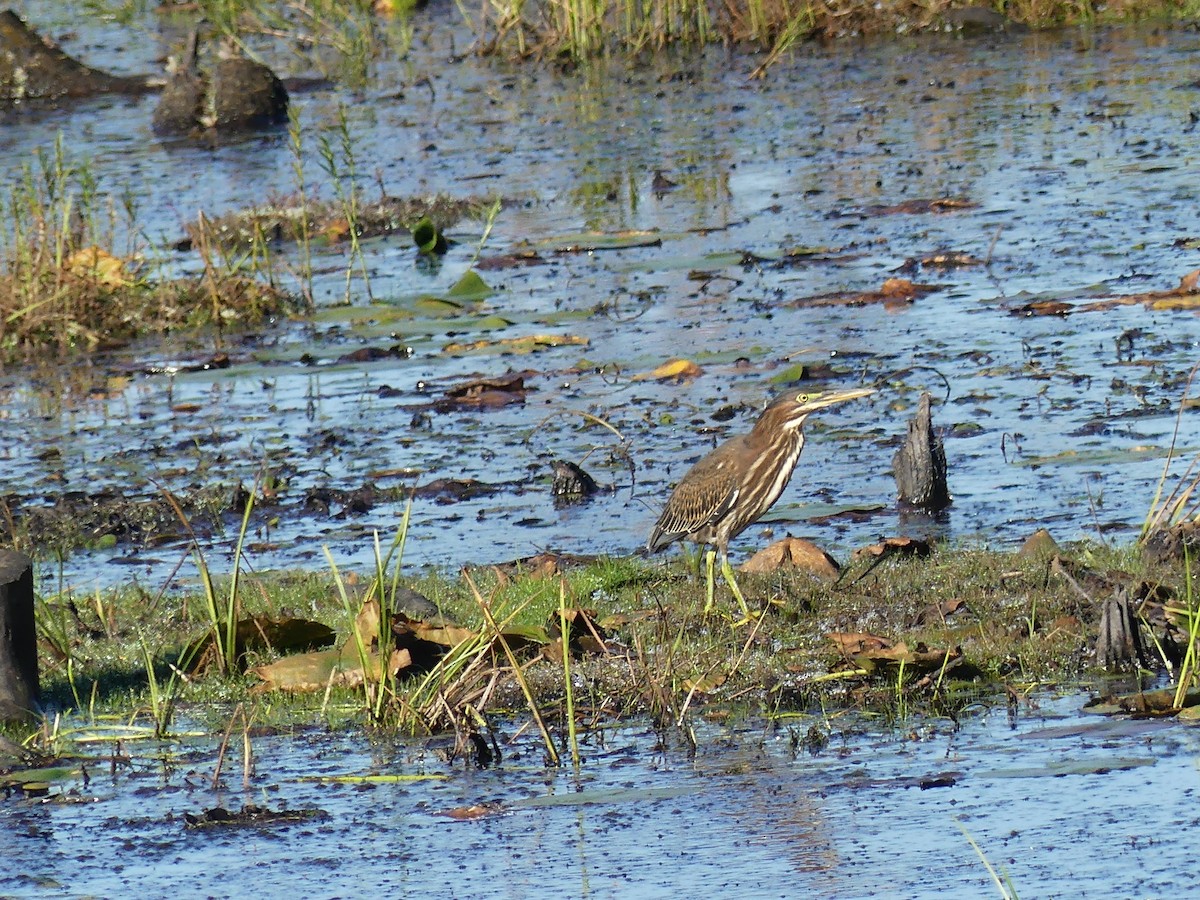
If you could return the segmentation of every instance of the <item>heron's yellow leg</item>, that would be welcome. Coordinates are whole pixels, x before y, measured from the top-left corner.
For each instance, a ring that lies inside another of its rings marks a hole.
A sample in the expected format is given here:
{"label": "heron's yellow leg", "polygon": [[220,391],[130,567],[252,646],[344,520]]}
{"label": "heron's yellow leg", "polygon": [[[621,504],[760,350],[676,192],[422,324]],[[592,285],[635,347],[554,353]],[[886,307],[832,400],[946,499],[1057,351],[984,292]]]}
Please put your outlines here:
{"label": "heron's yellow leg", "polygon": [[715,561],[716,551],[712,549],[708,549],[705,555],[706,581],[706,603],[704,609],[706,615],[712,611],[714,605],[715,585]]}
{"label": "heron's yellow leg", "polygon": [[752,614],[740,589],[736,582],[733,570],[727,558],[723,556],[721,568],[724,576],[733,594],[740,606],[743,616],[743,621],[747,621],[752,618]]}

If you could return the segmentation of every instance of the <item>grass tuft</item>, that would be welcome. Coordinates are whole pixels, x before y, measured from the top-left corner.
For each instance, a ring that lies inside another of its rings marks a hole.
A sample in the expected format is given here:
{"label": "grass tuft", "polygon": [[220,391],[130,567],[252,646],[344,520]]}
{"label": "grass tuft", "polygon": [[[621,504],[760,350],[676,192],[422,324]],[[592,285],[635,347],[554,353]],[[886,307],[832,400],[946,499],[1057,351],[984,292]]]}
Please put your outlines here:
{"label": "grass tuft", "polygon": [[204,274],[190,278],[169,278],[145,258],[146,245],[139,233],[136,205],[128,193],[108,194],[88,165],[69,159],[60,134],[50,152],[38,152],[0,199],[0,363],[25,360],[52,353],[84,352],[124,343],[144,334],[204,328],[223,329],[254,324],[294,310],[294,302],[278,290],[257,280],[245,257],[221,260],[212,245],[200,245]]}

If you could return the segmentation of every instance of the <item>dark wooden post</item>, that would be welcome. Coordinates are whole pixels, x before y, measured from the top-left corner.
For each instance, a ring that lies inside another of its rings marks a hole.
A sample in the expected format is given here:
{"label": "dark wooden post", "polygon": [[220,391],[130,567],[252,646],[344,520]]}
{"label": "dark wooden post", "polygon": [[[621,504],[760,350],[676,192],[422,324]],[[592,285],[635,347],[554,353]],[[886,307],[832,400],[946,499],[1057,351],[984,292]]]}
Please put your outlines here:
{"label": "dark wooden post", "polygon": [[1114,594],[1103,603],[1099,627],[1099,634],[1096,646],[1096,658],[1098,666],[1110,670],[1117,670],[1128,666],[1150,668],[1141,635],[1141,628],[1130,597],[1124,588],[1118,588]]}
{"label": "dark wooden post", "polygon": [[39,691],[32,563],[27,557],[14,551],[0,550],[0,720],[10,721],[29,718],[35,715],[38,709]]}
{"label": "dark wooden post", "polygon": [[936,512],[948,506],[951,500],[947,484],[947,467],[945,454],[941,439],[935,433],[932,426],[930,407],[931,396],[926,392],[921,395],[917,413],[908,425],[907,439],[893,459],[893,471],[898,488],[899,500],[903,503]]}

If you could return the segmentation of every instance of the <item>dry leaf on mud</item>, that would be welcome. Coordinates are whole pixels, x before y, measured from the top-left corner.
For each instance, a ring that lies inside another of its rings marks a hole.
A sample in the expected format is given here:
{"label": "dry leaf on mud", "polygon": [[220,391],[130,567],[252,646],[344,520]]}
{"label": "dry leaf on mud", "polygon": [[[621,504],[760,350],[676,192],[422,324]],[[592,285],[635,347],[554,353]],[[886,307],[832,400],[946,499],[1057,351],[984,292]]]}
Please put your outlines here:
{"label": "dry leaf on mud", "polygon": [[1025,304],[1012,310],[1013,315],[1065,315],[1078,312],[1107,311],[1121,307],[1140,304],[1151,310],[1179,310],[1184,311],[1200,309],[1200,268],[1185,274],[1176,288],[1165,290],[1115,296],[1074,304],[1055,299],[1040,300]]}
{"label": "dry leaf on mud", "polygon": [[1024,304],[1012,310],[1012,315],[1029,317],[1038,316],[1064,316],[1074,311],[1075,308],[1072,304],[1056,300],[1040,300]]}
{"label": "dry leaf on mud", "polygon": [[862,633],[831,633],[826,636],[837,645],[841,653],[855,665],[861,668],[872,669],[878,664],[891,665],[902,663],[907,667],[919,671],[943,667],[962,658],[961,648],[950,649],[931,649],[922,642],[910,649],[905,642],[893,642],[878,636]]}
{"label": "dry leaf on mud", "polygon": [[918,539],[902,537],[889,537],[875,544],[857,549],[852,555],[853,559],[857,561],[865,558],[872,558],[878,561],[888,557],[897,556],[906,557],[910,556],[923,558],[929,556],[932,551],[931,545],[926,541]]}
{"label": "dry leaf on mud", "polygon": [[692,678],[685,678],[682,683],[683,688],[690,693],[692,692],[700,694],[710,693],[723,685],[727,679],[727,675],[722,673],[714,673],[710,673]]}
{"label": "dry leaf on mud", "polygon": [[[566,609],[561,618],[566,618],[568,633],[568,645],[573,656],[603,654],[608,652],[608,633],[598,624],[595,611],[577,608]],[[562,640],[559,611],[552,612],[545,630],[554,640],[542,648],[542,653],[549,659],[555,662],[562,662]]]}
{"label": "dry leaf on mud", "polygon": [[[271,650],[278,653],[328,646],[334,642],[335,632],[323,623],[291,617],[275,619],[260,614],[240,620],[236,625],[235,642],[235,657],[239,659],[248,651],[261,650]],[[196,660],[190,670],[191,675],[206,671],[218,661],[216,645],[211,632],[191,644],[186,657]]]}
{"label": "dry leaf on mud", "polygon": [[631,379],[635,381],[648,380],[668,380],[673,379],[678,382],[695,378],[703,374],[703,370],[698,364],[686,359],[679,358],[671,360],[659,366],[650,372],[637,374]]}
{"label": "dry leaf on mud", "polygon": [[907,279],[894,277],[885,280],[878,290],[863,292],[848,292],[842,291],[801,298],[786,304],[791,307],[863,306],[880,302],[887,308],[905,306],[926,295],[942,290],[946,286],[937,284],[918,284]]}
{"label": "dry leaf on mud", "polygon": [[457,385],[447,390],[445,396],[435,401],[432,405],[434,409],[440,412],[467,409],[491,409],[524,402],[529,389],[525,384],[525,377],[536,373],[525,371],[492,378],[483,378]]}
{"label": "dry leaf on mud", "polygon": [[586,555],[562,553],[551,551],[546,551],[534,555],[497,564],[489,567],[505,584],[510,577],[521,576],[531,578],[545,578],[555,576],[566,568],[587,565],[596,560],[596,555]]}
{"label": "dry leaf on mud", "polygon": [[499,802],[486,802],[475,804],[438,811],[433,814],[458,820],[474,820],[503,813],[507,810],[504,804]]}
{"label": "dry leaf on mud", "polygon": [[132,279],[125,273],[125,261],[112,255],[97,247],[91,246],[79,250],[70,255],[65,261],[64,267],[71,275],[79,280],[111,288],[125,287],[132,283]]}
{"label": "dry leaf on mud", "polygon": [[[280,691],[301,693],[323,691],[331,683],[335,686],[355,687],[363,683],[363,665],[354,642],[350,641],[341,648],[289,656],[270,664],[251,668],[247,672],[261,678],[263,683],[251,689],[252,694]],[[394,675],[412,664],[408,650],[395,650],[390,657],[390,674]],[[368,656],[367,665],[373,680],[379,680],[380,661],[378,654],[372,653]]]}
{"label": "dry leaf on mud", "polygon": [[540,350],[568,346],[586,346],[590,343],[587,338],[574,335],[557,335],[535,334],[526,336],[495,339],[481,339],[469,342],[450,342],[441,349],[444,354],[461,354],[493,349],[502,352],[518,354],[526,354]]}
{"label": "dry leaf on mud", "polygon": [[472,629],[448,623],[439,623],[420,621],[411,619],[399,613],[393,620],[393,629],[399,645],[404,645],[406,636],[410,635],[418,640],[431,642],[451,649],[464,641],[477,637],[478,633]]}
{"label": "dry leaf on mud", "polygon": [[838,648],[845,656],[855,656],[867,652],[883,650],[892,647],[892,642],[885,638],[865,633],[852,633],[834,632],[826,635]]}
{"label": "dry leaf on mud", "polygon": [[810,541],[792,537],[787,537],[770,545],[757,553],[739,567],[739,571],[747,573],[767,573],[776,571],[782,568],[798,568],[828,580],[837,579],[841,567],[830,555]]}
{"label": "dry leaf on mud", "polygon": [[949,618],[961,610],[968,609],[967,602],[964,598],[950,598],[939,603],[933,604],[920,611],[915,618],[915,625],[936,624],[944,625]]}

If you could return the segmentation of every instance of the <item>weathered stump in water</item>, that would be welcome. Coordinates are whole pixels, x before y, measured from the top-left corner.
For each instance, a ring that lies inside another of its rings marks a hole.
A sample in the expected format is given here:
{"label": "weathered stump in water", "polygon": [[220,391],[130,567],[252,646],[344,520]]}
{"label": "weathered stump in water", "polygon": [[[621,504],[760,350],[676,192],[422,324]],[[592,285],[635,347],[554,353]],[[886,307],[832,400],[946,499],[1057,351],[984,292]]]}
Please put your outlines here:
{"label": "weathered stump in water", "polygon": [[587,499],[597,492],[598,486],[592,477],[578,465],[572,462],[563,460],[553,460],[552,465],[554,474],[552,490],[556,505],[575,503]]}
{"label": "weathered stump in water", "polygon": [[35,32],[13,10],[0,11],[0,106],[20,104],[51,104],[62,98],[82,97],[103,93],[139,93],[147,91],[149,87],[144,77],[115,76],[87,66],[74,59]]}
{"label": "weathered stump in water", "polygon": [[26,556],[13,551],[0,551],[0,720],[13,721],[31,717],[37,713],[39,692],[32,563]]}
{"label": "weathered stump in water", "polygon": [[153,129],[160,134],[178,134],[224,132],[262,128],[287,123],[289,95],[281,80],[265,65],[240,56],[228,56],[219,59],[211,70],[200,69],[198,62],[198,37],[194,32],[182,57],[173,63],[169,79],[152,117]]}
{"label": "weathered stump in water", "polygon": [[930,408],[931,396],[926,392],[921,395],[917,413],[909,423],[906,441],[893,459],[893,471],[901,502],[935,512],[942,510],[950,504],[951,500],[947,484],[947,464],[942,440],[933,432]]}
{"label": "weathered stump in water", "polygon": [[1130,665],[1148,667],[1139,624],[1128,593],[1124,588],[1118,588],[1102,605],[1096,651],[1097,665],[1108,670],[1120,669]]}

